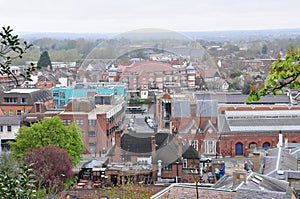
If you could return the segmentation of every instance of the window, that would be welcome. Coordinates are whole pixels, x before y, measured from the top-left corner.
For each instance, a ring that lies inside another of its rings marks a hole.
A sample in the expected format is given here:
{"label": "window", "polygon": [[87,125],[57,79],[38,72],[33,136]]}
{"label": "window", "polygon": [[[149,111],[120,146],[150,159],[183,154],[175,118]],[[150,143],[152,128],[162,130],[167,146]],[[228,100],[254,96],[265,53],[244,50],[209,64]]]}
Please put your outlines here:
{"label": "window", "polygon": [[93,143],[89,143],[89,149],[90,153],[95,153],[96,151],[96,145]]}
{"label": "window", "polygon": [[0,128],[0,132],[3,132],[3,126],[1,124]]}
{"label": "window", "polygon": [[63,119],[63,124],[66,125],[70,125],[71,124],[71,120],[69,119]]}
{"label": "window", "polygon": [[215,154],[216,152],[216,146],[215,141],[211,140],[207,140],[209,141],[205,141],[205,152],[208,154]]}
{"label": "window", "polygon": [[191,134],[196,134],[196,129],[192,129],[191,132]]}
{"label": "window", "polygon": [[172,164],[162,167],[162,170],[168,171],[172,171]]}
{"label": "window", "polygon": [[64,92],[60,92],[60,96],[61,98],[65,98],[65,93]]}
{"label": "window", "polygon": [[21,103],[23,104],[27,104],[28,103],[28,99],[26,98],[21,98]]}
{"label": "window", "polygon": [[21,110],[17,110],[17,115],[21,115],[22,111]]}
{"label": "window", "polygon": [[192,146],[197,152],[198,150],[198,140],[190,140],[190,146]]}
{"label": "window", "polygon": [[187,159],[183,159],[183,168],[187,168]]}
{"label": "window", "polygon": [[53,91],[53,95],[54,97],[58,97],[59,96],[59,92],[57,91]]}
{"label": "window", "polygon": [[64,106],[65,104],[65,100],[60,100],[60,106]]}
{"label": "window", "polygon": [[89,131],[88,133],[88,137],[96,137],[96,135],[95,131]]}
{"label": "window", "polygon": [[7,126],[7,132],[11,132],[12,130],[11,126]]}
{"label": "window", "polygon": [[5,97],[4,99],[4,103],[12,104],[16,104],[18,102],[18,98],[16,97]]}
{"label": "window", "polygon": [[131,161],[131,156],[127,155],[123,155],[122,158],[123,161]]}
{"label": "window", "polygon": [[14,110],[9,110],[9,116],[14,116]]}
{"label": "window", "polygon": [[83,125],[84,124],[82,119],[78,120],[75,120],[76,125]]}
{"label": "window", "polygon": [[96,124],[96,120],[88,120],[88,125],[91,126],[95,126]]}
{"label": "window", "polygon": [[6,116],[6,110],[2,110],[4,116]]}

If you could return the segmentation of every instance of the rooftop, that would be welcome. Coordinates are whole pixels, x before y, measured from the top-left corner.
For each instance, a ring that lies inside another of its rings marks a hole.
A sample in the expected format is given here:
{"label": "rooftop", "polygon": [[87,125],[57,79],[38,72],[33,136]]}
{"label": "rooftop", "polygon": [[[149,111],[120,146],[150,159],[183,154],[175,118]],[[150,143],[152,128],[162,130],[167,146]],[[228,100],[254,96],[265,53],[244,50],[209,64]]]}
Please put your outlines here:
{"label": "rooftop", "polygon": [[4,92],[6,93],[31,93],[41,90],[39,89],[29,89],[25,88],[27,89],[14,89],[7,91]]}

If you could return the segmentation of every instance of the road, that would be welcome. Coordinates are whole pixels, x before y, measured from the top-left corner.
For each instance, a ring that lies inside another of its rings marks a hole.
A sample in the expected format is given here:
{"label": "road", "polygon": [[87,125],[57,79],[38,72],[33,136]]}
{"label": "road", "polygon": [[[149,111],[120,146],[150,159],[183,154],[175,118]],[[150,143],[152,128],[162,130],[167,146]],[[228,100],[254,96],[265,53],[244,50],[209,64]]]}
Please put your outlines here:
{"label": "road", "polygon": [[[129,123],[130,119],[133,119],[134,122],[133,127],[134,130],[130,130],[133,131],[136,131],[136,133],[153,133],[154,131],[154,129],[151,129],[147,124],[145,121],[145,116],[148,116],[144,114],[126,114],[126,119],[125,121],[126,127]],[[131,131],[128,129],[126,128],[126,132],[127,131]],[[152,117],[150,116],[152,119],[153,117],[152,115]]]}

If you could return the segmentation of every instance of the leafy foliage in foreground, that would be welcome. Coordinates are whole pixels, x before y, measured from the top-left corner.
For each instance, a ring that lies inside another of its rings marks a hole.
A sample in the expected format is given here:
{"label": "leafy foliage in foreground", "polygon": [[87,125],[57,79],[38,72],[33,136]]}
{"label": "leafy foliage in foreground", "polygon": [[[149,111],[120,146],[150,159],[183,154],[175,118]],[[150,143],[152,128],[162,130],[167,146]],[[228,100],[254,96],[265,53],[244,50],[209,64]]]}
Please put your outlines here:
{"label": "leafy foliage in foreground", "polygon": [[8,168],[1,171],[0,172],[0,199],[27,199],[36,198],[36,189],[35,185],[36,179],[35,175],[33,174],[33,170],[31,166],[27,166],[23,165],[25,166],[21,166],[17,175],[13,175],[13,171],[12,173]]}
{"label": "leafy foliage in foreground", "polygon": [[13,81],[16,86],[20,86],[24,81],[29,80],[27,81],[32,81],[31,77],[31,73],[37,69],[38,67],[34,66],[32,63],[26,68],[24,72],[20,74],[21,79],[14,73],[11,70],[11,65],[13,60],[18,59],[22,59],[23,56],[28,50],[32,45],[27,43],[26,41],[22,42],[21,41],[18,36],[13,34],[13,29],[11,29],[9,25],[8,27],[2,27],[2,31],[0,33],[0,75],[6,75]]}
{"label": "leafy foliage in foreground", "polygon": [[264,85],[261,86],[260,90],[256,90],[256,88],[252,86],[250,89],[250,93],[247,98],[246,103],[250,103],[253,101],[259,101],[261,97],[266,95],[271,94],[275,96],[279,93],[283,93],[285,89],[300,88],[299,76],[300,74],[300,47],[298,50],[290,49],[286,55],[284,60],[280,59],[282,58],[278,56],[277,60],[272,63],[272,67],[268,74]]}

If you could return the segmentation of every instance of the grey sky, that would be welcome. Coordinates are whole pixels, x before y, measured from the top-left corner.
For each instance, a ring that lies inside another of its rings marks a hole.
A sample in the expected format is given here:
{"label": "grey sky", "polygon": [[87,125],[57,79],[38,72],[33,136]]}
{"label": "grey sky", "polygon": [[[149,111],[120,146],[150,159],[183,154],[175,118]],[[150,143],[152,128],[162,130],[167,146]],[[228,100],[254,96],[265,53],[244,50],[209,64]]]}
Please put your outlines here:
{"label": "grey sky", "polygon": [[73,32],[90,33],[116,32],[120,33],[142,28],[158,28],[176,31],[195,31],[218,30],[238,30],[261,29],[294,28],[300,28],[300,14],[299,10],[300,4],[300,0],[195,0],[93,0],[25,0],[0,0],[1,9],[0,16],[0,26],[11,25],[16,32]]}

